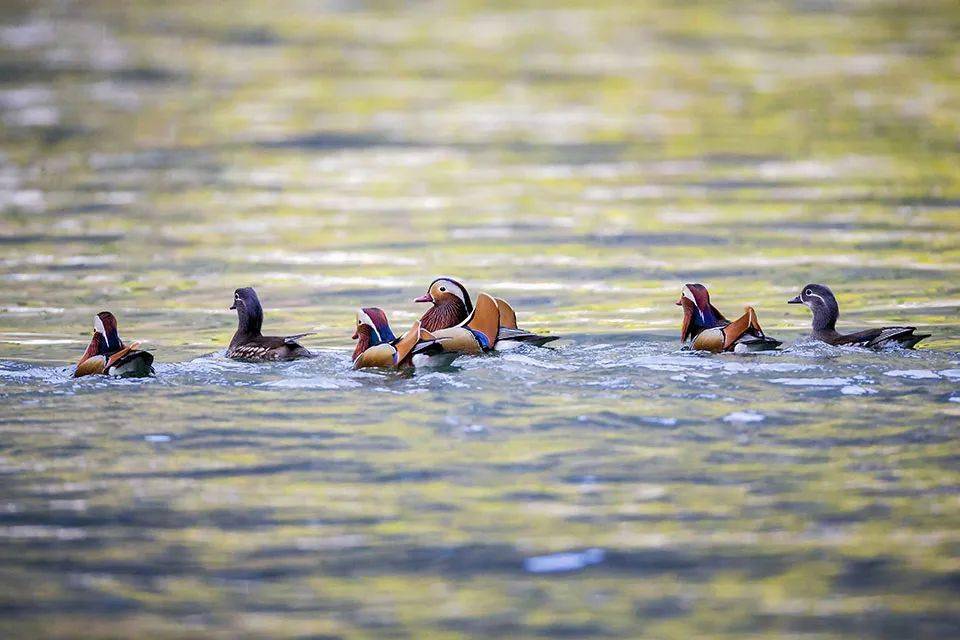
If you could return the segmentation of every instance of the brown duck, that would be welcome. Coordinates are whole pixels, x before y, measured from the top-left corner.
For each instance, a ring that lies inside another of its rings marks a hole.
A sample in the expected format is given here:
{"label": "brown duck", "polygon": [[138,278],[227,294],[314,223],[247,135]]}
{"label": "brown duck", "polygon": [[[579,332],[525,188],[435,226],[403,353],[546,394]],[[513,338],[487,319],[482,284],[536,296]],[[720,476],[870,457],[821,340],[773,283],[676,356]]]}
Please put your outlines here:
{"label": "brown duck", "polygon": [[254,288],[236,288],[234,302],[230,309],[236,309],[238,316],[238,327],[226,352],[228,358],[246,361],[278,361],[312,357],[312,353],[297,342],[297,340],[312,333],[304,333],[285,337],[263,336],[261,330],[263,319],[263,309]]}

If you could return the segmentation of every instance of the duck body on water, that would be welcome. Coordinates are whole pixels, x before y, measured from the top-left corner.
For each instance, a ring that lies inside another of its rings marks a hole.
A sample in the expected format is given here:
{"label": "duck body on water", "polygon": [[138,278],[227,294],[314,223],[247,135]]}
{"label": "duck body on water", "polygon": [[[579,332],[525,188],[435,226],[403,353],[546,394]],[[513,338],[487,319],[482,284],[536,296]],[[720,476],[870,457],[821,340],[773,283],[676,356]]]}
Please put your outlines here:
{"label": "duck body on water", "polygon": [[813,314],[812,325],[813,337],[832,345],[846,345],[877,349],[893,347],[912,348],[922,340],[930,336],[930,334],[915,334],[916,327],[908,326],[894,326],[870,329],[848,334],[841,334],[836,329],[836,322],[839,317],[839,305],[832,291],[827,286],[820,284],[807,284],[798,295],[786,302],[790,304],[802,304],[808,307]]}
{"label": "duck body on water", "polygon": [[[354,368],[404,369],[448,365],[459,356],[474,356],[524,345],[541,346],[559,338],[551,335],[540,335],[517,328],[516,312],[506,300],[481,292],[474,303],[467,289],[455,279],[441,276],[430,283],[426,294],[413,300],[432,304],[411,329],[398,337],[391,330],[385,311],[375,306],[357,310],[354,338],[357,342],[352,359]],[[694,350],[716,353],[752,353],[779,349],[782,342],[764,334],[754,307],[747,306],[741,316],[731,322],[712,304],[707,287],[698,283],[685,284],[675,305],[682,306],[681,343],[689,342]],[[890,326],[841,335],[835,328],[840,308],[832,291],[823,284],[808,284],[788,304],[805,304],[812,311],[812,337],[832,345],[861,347],[871,349],[912,348],[930,334],[917,334],[914,326]],[[254,362],[286,361],[314,356],[298,341],[312,332],[283,337],[262,335],[263,309],[255,289],[248,287],[236,289],[231,309],[237,311],[239,325],[224,355],[231,359]],[[138,341],[126,346],[120,339],[115,316],[106,310],[95,315],[93,338],[74,370],[74,377],[93,375],[136,377],[154,375],[152,353],[138,349]]]}
{"label": "duck body on water", "polygon": [[313,334],[309,332],[284,337],[262,336],[263,310],[259,299],[253,287],[236,288],[234,302],[230,309],[236,309],[238,316],[238,327],[226,352],[228,358],[247,361],[284,361],[310,357],[314,354],[298,343],[298,339]]}
{"label": "duck body on water", "polygon": [[73,377],[81,377],[89,375],[104,375],[122,377],[142,377],[155,374],[152,366],[154,358],[152,354],[138,349],[140,342],[135,342],[128,346],[124,345],[119,335],[117,320],[110,311],[101,311],[94,318],[94,331],[91,341],[74,370]]}
{"label": "duck body on water", "polygon": [[746,307],[743,315],[732,322],[726,319],[720,311],[711,304],[709,294],[705,286],[697,283],[684,285],[680,299],[675,303],[683,308],[684,315],[681,331],[681,342],[692,340],[693,349],[718,353],[728,351],[743,353],[774,350],[780,346],[782,342],[766,336],[757,320],[756,313],[752,307]]}

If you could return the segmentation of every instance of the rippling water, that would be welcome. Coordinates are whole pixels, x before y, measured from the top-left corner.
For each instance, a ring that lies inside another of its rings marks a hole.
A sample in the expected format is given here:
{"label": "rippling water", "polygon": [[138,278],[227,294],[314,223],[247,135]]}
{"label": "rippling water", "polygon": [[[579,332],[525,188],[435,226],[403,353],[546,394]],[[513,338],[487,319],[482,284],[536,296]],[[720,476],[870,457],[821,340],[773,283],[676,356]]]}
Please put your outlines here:
{"label": "rippling water", "polygon": [[[4,637],[779,637],[945,638],[960,634],[960,445],[960,147],[960,12],[954,3],[603,3],[487,8],[470,3],[386,7],[337,3],[79,3],[42,1],[0,8],[0,586],[0,634]],[[512,300],[526,328],[564,336],[550,348],[514,351],[408,375],[350,370],[354,308],[381,305],[399,329],[423,311],[411,302],[440,273]],[[752,304],[785,351],[751,356],[706,356],[678,350],[680,286],[705,281],[724,312]],[[783,303],[810,280],[832,285],[848,328],[911,323],[934,335],[916,352],[871,353],[808,342],[809,313]],[[269,365],[240,364],[221,357],[235,326],[231,291],[250,284],[259,289],[271,333],[311,331],[315,360]],[[145,380],[69,379],[88,338],[94,312],[114,310],[125,338],[142,340],[157,356],[157,378]]]}

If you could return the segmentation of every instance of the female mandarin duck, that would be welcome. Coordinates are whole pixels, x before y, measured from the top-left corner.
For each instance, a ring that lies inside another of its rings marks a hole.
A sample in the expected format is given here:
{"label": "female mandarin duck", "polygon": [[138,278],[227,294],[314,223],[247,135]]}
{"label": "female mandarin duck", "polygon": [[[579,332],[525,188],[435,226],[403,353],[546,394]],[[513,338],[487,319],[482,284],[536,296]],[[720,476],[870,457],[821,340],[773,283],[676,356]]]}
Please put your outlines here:
{"label": "female mandarin duck", "polygon": [[[474,310],[469,293],[464,286],[452,278],[441,277],[434,280],[429,286],[426,294],[415,299],[414,302],[428,302],[433,305],[421,317],[422,328],[432,332],[456,326],[466,321]],[[526,344],[541,346],[558,338],[555,336],[542,336],[523,330],[518,329],[516,315],[512,307],[504,299],[494,298],[495,303],[498,309],[499,321],[496,344],[497,350],[504,350]]]}
{"label": "female mandarin duck", "polygon": [[358,310],[356,330],[352,338],[358,341],[353,354],[354,369],[374,367],[399,369],[418,366],[447,364],[459,355],[458,353],[445,354],[440,340],[421,328],[421,324],[418,320],[409,331],[399,338],[395,337],[390,327],[386,316],[381,308],[363,308]]}
{"label": "female mandarin duck", "polygon": [[726,351],[745,353],[775,349],[782,343],[766,336],[758,323],[754,309],[748,305],[743,316],[731,322],[724,317],[722,313],[711,304],[708,291],[702,284],[686,284],[682,290],[682,297],[675,303],[683,308],[684,316],[681,331],[681,342],[692,339],[694,349],[718,353]]}
{"label": "female mandarin duck", "polygon": [[848,334],[841,334],[836,331],[835,325],[839,315],[839,307],[835,296],[827,286],[819,284],[807,284],[798,295],[786,302],[790,304],[805,304],[813,313],[812,326],[814,337],[831,345],[849,345],[877,349],[896,346],[911,348],[931,334],[915,334],[916,328],[911,326],[901,326],[876,328]]}
{"label": "female mandarin duck", "polygon": [[95,374],[126,377],[143,377],[155,374],[152,366],[154,358],[149,352],[138,350],[139,341],[125,346],[119,335],[115,316],[106,310],[94,316],[94,332],[90,343],[77,365],[73,377],[79,377]]}
{"label": "female mandarin duck", "polygon": [[227,358],[248,361],[268,361],[291,360],[314,356],[311,352],[299,344],[297,340],[312,333],[304,333],[285,337],[263,336],[261,330],[263,319],[263,309],[254,288],[236,288],[234,302],[230,309],[236,309],[238,316],[238,328],[233,337],[226,353]]}

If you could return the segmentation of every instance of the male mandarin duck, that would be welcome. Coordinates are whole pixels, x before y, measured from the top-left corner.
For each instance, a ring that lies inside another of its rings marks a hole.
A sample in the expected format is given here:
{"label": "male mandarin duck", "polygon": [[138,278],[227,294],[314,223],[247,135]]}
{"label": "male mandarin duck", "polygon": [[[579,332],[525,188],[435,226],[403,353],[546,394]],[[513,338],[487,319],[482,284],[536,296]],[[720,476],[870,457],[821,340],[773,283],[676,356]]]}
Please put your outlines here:
{"label": "male mandarin duck", "polygon": [[[441,277],[434,280],[429,286],[426,294],[415,299],[414,302],[427,302],[433,304],[421,317],[422,328],[432,332],[453,327],[464,322],[474,310],[469,293],[463,285],[449,277]],[[558,338],[555,336],[544,336],[518,329],[515,310],[504,299],[494,298],[499,314],[499,324],[496,343],[497,350],[504,350],[524,344],[541,346]]]}
{"label": "male mandarin duck", "polygon": [[743,353],[772,350],[780,346],[781,342],[766,336],[758,322],[753,308],[748,306],[741,317],[731,322],[724,317],[722,313],[711,304],[708,291],[702,284],[687,284],[683,287],[681,298],[675,303],[683,308],[684,316],[681,331],[681,342],[692,340],[694,349],[717,353],[728,351]]}
{"label": "male mandarin duck", "polygon": [[[474,355],[493,350],[497,346],[501,320],[500,311],[497,301],[486,293],[480,293],[476,303],[468,317],[455,326],[429,331],[431,335],[439,340],[444,351],[449,353],[454,352],[470,354]],[[423,328],[423,318],[420,322]]]}
{"label": "male mandarin duck", "polygon": [[119,335],[116,318],[111,312],[103,311],[94,316],[94,331],[90,344],[76,366],[73,377],[79,377],[96,374],[125,377],[143,377],[155,374],[152,366],[154,358],[149,352],[138,350],[139,341],[125,346]]}
{"label": "male mandarin duck", "polygon": [[353,364],[355,369],[372,367],[389,368],[404,368],[418,366],[448,364],[460,354],[456,353],[445,354],[440,340],[421,328],[421,324],[418,320],[409,331],[399,338],[395,337],[389,325],[386,315],[382,309],[373,307],[359,309],[357,313],[357,324],[353,339],[358,341],[353,354]]}
{"label": "male mandarin duck", "polygon": [[839,306],[834,294],[827,286],[819,284],[808,284],[801,290],[800,294],[787,301],[788,304],[802,304],[808,307],[813,315],[812,321],[813,337],[832,345],[849,345],[877,349],[895,346],[906,348],[912,348],[920,341],[930,336],[930,334],[915,334],[916,327],[908,326],[899,326],[876,328],[848,334],[841,334],[836,331],[835,325],[839,315]]}
{"label": "male mandarin duck", "polygon": [[261,330],[263,319],[263,309],[254,288],[236,288],[234,302],[230,309],[236,309],[238,316],[238,327],[226,352],[228,358],[246,361],[284,361],[314,356],[311,352],[299,344],[297,340],[312,333],[304,333],[285,337],[263,336]]}

